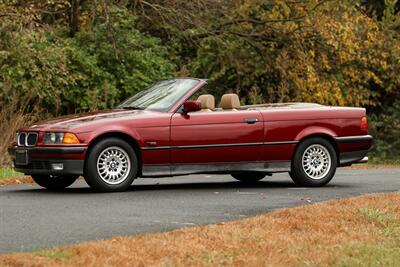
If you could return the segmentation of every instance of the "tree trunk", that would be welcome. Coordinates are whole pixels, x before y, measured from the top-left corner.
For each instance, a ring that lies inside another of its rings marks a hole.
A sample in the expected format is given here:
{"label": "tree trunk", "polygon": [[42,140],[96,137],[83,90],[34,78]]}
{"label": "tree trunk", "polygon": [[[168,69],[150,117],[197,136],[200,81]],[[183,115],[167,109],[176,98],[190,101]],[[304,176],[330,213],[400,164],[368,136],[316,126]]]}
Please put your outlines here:
{"label": "tree trunk", "polygon": [[69,35],[70,37],[74,37],[75,35],[79,30],[79,7],[80,1],[78,0],[70,0],[70,5],[71,5],[70,9],[69,18]]}

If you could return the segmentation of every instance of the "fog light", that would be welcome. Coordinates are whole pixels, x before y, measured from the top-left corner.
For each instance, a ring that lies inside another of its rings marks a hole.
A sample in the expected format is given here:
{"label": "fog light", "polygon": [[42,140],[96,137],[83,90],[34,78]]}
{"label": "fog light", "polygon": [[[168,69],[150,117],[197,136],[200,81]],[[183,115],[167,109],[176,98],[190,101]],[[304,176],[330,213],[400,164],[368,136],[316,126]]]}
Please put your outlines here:
{"label": "fog light", "polygon": [[53,170],[54,170],[58,171],[63,170],[63,164],[61,163],[55,163],[51,164]]}

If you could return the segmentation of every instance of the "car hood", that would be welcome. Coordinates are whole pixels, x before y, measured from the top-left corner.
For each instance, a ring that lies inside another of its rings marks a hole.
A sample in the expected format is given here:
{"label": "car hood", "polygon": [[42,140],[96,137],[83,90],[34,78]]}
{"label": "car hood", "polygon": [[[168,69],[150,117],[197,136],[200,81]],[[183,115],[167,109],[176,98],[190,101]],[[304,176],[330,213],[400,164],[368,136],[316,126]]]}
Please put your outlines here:
{"label": "car hood", "polygon": [[140,117],[148,115],[152,111],[136,110],[112,109],[108,110],[105,110],[94,112],[83,113],[70,115],[62,116],[48,120],[40,121],[29,127],[20,130],[39,131],[55,131],[72,130],[79,131],[79,129],[91,125],[92,127],[98,124],[102,124],[107,123],[107,120],[124,119],[124,118],[131,119],[136,117]]}

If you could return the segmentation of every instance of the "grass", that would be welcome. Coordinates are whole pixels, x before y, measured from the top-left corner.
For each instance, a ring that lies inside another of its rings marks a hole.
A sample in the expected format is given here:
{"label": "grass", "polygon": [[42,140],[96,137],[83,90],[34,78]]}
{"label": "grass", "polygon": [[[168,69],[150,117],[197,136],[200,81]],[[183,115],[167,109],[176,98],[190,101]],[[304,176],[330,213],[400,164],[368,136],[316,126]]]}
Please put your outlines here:
{"label": "grass", "polygon": [[399,218],[390,213],[375,209],[363,208],[358,211],[370,224],[378,225],[378,235],[385,237],[382,241],[370,244],[369,243],[365,244],[351,245],[346,249],[344,257],[338,261],[338,266],[397,266],[400,262],[400,222]]}
{"label": "grass", "polygon": [[400,158],[394,158],[390,159],[384,158],[374,157],[370,157],[368,164],[375,165],[400,165]]}
{"label": "grass", "polygon": [[16,172],[11,168],[0,167],[0,186],[10,185],[15,184],[22,184],[33,183],[32,177],[24,176],[24,174]]}
{"label": "grass", "polygon": [[362,164],[354,164],[350,166],[350,168],[355,169],[395,169],[400,168],[400,164],[395,165],[393,164],[377,164],[369,163],[366,163]]}
{"label": "grass", "polygon": [[16,172],[11,168],[7,168],[7,167],[5,168],[0,168],[0,179],[5,179],[9,178],[18,177],[25,176],[21,173]]}
{"label": "grass", "polygon": [[71,257],[71,254],[67,251],[60,249],[49,249],[51,250],[46,250],[35,252],[33,254],[38,257],[41,257],[52,260],[63,260],[67,259]]}
{"label": "grass", "polygon": [[352,168],[361,169],[371,169],[378,168],[376,169],[389,168],[400,168],[400,159],[392,158],[394,159],[381,158],[375,157],[371,156],[373,157],[369,157],[369,159],[368,163],[358,164],[354,164],[351,166]]}
{"label": "grass", "polygon": [[18,253],[0,256],[0,266],[100,266],[216,266],[220,265],[237,266],[397,266],[400,260],[400,192],[391,194],[371,195],[349,199],[331,201],[294,208],[286,209],[238,221],[175,230],[171,232],[147,234],[128,237],[117,237],[31,253]]}

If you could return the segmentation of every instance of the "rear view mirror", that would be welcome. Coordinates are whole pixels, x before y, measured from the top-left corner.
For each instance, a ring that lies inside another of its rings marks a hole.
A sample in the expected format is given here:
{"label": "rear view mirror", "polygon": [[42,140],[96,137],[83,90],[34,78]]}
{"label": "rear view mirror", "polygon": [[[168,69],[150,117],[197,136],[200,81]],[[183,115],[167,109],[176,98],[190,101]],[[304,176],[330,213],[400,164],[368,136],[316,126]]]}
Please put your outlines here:
{"label": "rear view mirror", "polygon": [[186,101],[183,106],[183,113],[187,114],[185,113],[193,112],[201,110],[201,102],[199,101]]}

